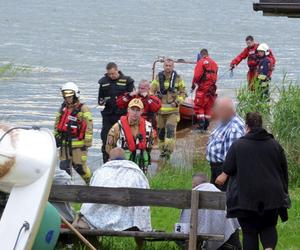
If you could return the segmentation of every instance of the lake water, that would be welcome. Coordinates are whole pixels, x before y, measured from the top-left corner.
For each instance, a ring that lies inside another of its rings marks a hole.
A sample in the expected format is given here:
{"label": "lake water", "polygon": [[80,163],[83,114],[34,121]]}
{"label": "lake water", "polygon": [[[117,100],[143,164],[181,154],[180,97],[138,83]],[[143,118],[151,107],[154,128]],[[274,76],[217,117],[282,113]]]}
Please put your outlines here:
{"label": "lake water", "polygon": [[[13,78],[0,81],[0,117],[2,121],[25,125],[42,125],[52,129],[54,116],[61,103],[60,86],[67,81],[75,81],[80,86],[83,99],[92,109],[95,123],[95,136],[94,145],[90,152],[89,162],[93,169],[101,164],[100,141],[101,118],[97,105],[98,79],[103,75],[106,62],[116,61],[124,73],[132,76],[137,82],[142,78],[150,79],[152,62],[159,56],[166,56],[194,60],[199,49],[205,47],[219,64],[221,74],[226,71],[231,60],[244,46],[245,35],[252,34],[261,42],[267,42],[276,56],[277,63],[273,78],[275,82],[280,82],[286,71],[290,80],[297,80],[300,75],[300,58],[298,52],[300,48],[300,19],[289,19],[285,17],[263,17],[261,13],[257,13],[252,10],[252,1],[232,0],[228,1],[220,0],[209,1],[191,0],[182,1],[164,0],[90,1],[69,0],[64,1],[0,0],[0,64],[10,62],[19,65],[25,65],[31,68],[30,72],[20,74]],[[234,89],[244,82],[246,71],[246,64],[242,63],[232,78],[227,75],[218,82],[222,94],[234,95]],[[177,67],[189,86],[194,68],[190,65]]]}

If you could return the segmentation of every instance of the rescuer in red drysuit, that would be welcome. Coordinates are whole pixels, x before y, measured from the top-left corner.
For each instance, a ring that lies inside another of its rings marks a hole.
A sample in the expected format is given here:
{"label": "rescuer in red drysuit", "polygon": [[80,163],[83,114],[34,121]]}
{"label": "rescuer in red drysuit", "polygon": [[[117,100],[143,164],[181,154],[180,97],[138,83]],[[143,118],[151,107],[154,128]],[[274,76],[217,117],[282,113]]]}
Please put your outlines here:
{"label": "rescuer in red drysuit", "polygon": [[154,129],[157,127],[156,116],[157,113],[161,107],[161,100],[157,97],[155,95],[151,95],[149,94],[150,88],[150,84],[147,80],[143,80],[139,83],[138,90],[139,91],[134,91],[130,93],[125,93],[125,94],[118,97],[116,101],[118,108],[123,109],[127,109],[128,105],[131,100],[137,98],[142,100],[144,107],[142,117],[151,123]]}
{"label": "rescuer in red drysuit", "polygon": [[[259,45],[254,39],[253,36],[249,35],[245,39],[247,46],[239,55],[234,58],[230,64],[231,69],[234,69],[242,60],[247,59],[248,68],[249,68],[247,75],[247,79],[249,88],[253,91],[253,86],[254,80],[257,74],[257,68],[259,60],[258,54],[257,53],[257,49]],[[270,49],[268,57],[274,68],[276,61],[276,60],[271,50]]]}
{"label": "rescuer in red drysuit", "polygon": [[216,62],[210,58],[207,49],[202,49],[200,53],[201,59],[198,61],[194,70],[194,77],[192,83],[192,91],[197,87],[194,102],[194,110],[196,115],[199,122],[199,128],[201,132],[205,132],[208,128],[211,117],[212,110],[216,97],[216,88],[217,90],[216,84],[217,80],[218,66]]}

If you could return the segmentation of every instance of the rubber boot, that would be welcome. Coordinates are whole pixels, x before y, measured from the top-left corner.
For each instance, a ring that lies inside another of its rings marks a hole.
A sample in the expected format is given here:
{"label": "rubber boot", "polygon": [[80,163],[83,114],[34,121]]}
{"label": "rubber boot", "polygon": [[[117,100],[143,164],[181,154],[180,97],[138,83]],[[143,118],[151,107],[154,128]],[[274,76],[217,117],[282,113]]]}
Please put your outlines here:
{"label": "rubber boot", "polygon": [[199,123],[199,129],[200,133],[204,133],[205,131],[205,123],[206,125],[205,120],[204,118],[200,118]]}
{"label": "rubber boot", "polygon": [[209,119],[206,119],[205,117],[205,122],[204,129],[206,132],[208,128],[210,124],[210,123]]}

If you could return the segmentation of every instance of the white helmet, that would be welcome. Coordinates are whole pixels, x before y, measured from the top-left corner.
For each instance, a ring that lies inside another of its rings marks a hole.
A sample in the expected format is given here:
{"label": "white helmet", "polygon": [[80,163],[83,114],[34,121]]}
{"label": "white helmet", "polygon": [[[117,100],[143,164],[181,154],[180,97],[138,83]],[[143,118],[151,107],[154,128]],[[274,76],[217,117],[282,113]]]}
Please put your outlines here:
{"label": "white helmet", "polygon": [[269,52],[269,47],[266,43],[262,43],[258,46],[257,51],[264,51],[265,53],[265,55],[269,55],[270,51]]}
{"label": "white helmet", "polygon": [[68,82],[64,84],[63,83],[61,90],[63,97],[67,97],[75,95],[78,99],[80,96],[80,92],[78,86],[73,82]]}

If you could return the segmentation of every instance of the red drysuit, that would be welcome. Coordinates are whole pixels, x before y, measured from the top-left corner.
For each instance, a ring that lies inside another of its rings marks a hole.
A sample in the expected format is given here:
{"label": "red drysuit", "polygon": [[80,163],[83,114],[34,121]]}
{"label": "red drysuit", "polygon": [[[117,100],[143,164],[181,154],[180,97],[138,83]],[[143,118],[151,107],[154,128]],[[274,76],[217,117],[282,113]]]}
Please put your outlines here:
{"label": "red drysuit", "polygon": [[218,67],[217,63],[208,56],[205,56],[197,62],[194,72],[193,84],[192,88],[195,88],[195,85],[199,86],[196,91],[196,94],[194,102],[194,109],[198,119],[211,119],[211,113],[216,97],[216,83],[217,79]]}
{"label": "red drysuit", "polygon": [[[243,60],[247,58],[247,62],[249,70],[248,71],[247,75],[247,79],[250,89],[253,84],[253,81],[256,75],[257,68],[259,60],[259,58],[257,54],[257,49],[259,45],[259,44],[256,43],[255,45],[249,48],[250,47],[247,47],[236,57],[232,60],[231,65],[232,66],[236,66]],[[271,50],[269,50],[269,54],[268,57],[273,67],[275,66],[276,60]]]}

